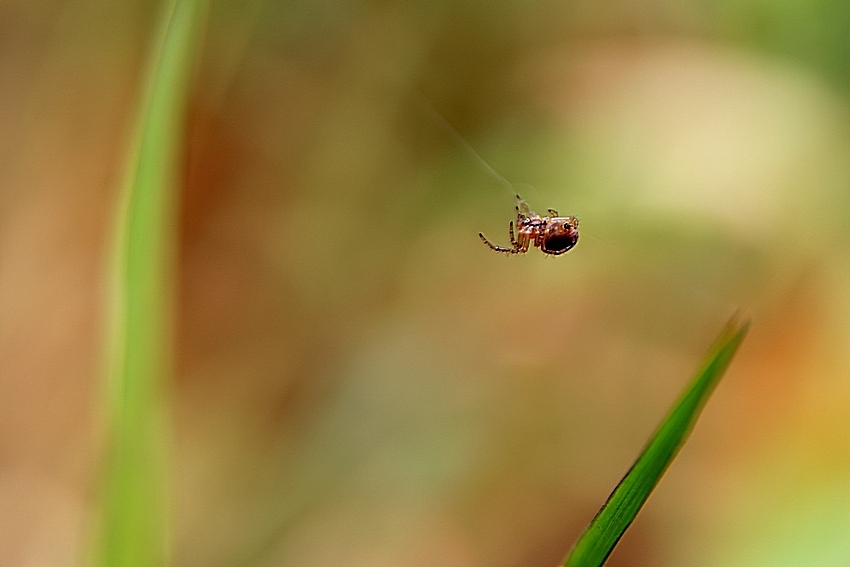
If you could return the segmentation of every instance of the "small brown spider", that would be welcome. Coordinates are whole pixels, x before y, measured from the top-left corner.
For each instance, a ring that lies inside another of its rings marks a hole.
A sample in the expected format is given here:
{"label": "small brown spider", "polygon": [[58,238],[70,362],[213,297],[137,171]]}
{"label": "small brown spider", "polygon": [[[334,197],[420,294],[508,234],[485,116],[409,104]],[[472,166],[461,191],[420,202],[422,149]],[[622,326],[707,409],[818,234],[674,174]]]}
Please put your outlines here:
{"label": "small brown spider", "polygon": [[512,248],[501,247],[493,244],[481,233],[478,234],[482,241],[494,251],[510,254],[526,253],[532,244],[540,249],[545,254],[556,256],[565,253],[575,246],[579,237],[578,227],[580,221],[573,216],[559,217],[556,210],[548,209],[549,215],[541,217],[537,214],[517,195],[517,205],[516,238],[514,232],[514,222],[510,222],[509,231]]}

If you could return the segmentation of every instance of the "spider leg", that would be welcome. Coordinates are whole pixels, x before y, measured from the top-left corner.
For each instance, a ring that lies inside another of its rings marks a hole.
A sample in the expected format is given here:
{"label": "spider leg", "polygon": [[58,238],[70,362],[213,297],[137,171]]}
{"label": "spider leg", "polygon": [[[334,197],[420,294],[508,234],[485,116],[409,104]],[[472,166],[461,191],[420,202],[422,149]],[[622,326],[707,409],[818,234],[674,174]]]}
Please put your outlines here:
{"label": "spider leg", "polygon": [[484,243],[491,249],[495,251],[510,254],[517,254],[518,252],[517,248],[507,248],[496,245],[487,240],[485,236],[481,233],[479,233],[479,236]]}
{"label": "spider leg", "polygon": [[518,244],[517,243],[514,232],[514,225],[512,220],[509,224],[509,229],[510,241],[514,248],[514,249],[518,248]]}
{"label": "spider leg", "polygon": [[520,231],[517,236],[516,250],[515,254],[523,253],[527,252],[531,243],[531,236],[528,232]]}
{"label": "spider leg", "polygon": [[544,232],[542,229],[541,231],[539,231],[535,238],[535,247],[537,247],[543,250]]}
{"label": "spider leg", "polygon": [[535,214],[524,200],[518,195],[516,195],[516,200],[517,202],[516,207],[518,218],[526,218],[536,216]]}
{"label": "spider leg", "polygon": [[552,217],[558,217],[559,215],[557,210],[549,208],[548,211]]}

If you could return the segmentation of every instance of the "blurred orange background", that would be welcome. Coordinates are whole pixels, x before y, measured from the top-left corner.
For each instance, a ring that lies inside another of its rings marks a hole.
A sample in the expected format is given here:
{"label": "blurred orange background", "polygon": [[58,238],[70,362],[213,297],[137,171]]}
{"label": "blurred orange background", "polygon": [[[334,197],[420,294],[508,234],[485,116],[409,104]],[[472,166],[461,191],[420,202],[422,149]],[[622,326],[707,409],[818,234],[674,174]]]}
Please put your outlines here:
{"label": "blurred orange background", "polygon": [[[753,328],[688,443],[609,562],[609,566],[830,566],[850,564],[850,230],[850,54],[848,5],[837,0],[595,2],[213,2],[192,102],[180,247],[177,365],[174,387],[174,564],[182,566],[549,566],[560,561],[638,453],[729,316],[741,307],[754,320]],[[0,566],[77,565],[84,557],[96,500],[102,434],[98,418],[107,260],[118,186],[160,3],[6,0],[0,4]],[[581,219],[582,239],[563,257],[495,255],[479,241],[478,231],[505,245],[514,198],[419,101],[423,95],[539,212],[551,207]]]}

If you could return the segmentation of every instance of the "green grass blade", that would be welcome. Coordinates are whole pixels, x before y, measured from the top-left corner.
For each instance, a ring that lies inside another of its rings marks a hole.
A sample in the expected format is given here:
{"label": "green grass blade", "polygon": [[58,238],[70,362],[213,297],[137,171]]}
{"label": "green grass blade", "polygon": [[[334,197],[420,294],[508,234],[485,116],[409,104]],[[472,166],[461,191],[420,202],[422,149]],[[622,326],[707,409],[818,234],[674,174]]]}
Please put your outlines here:
{"label": "green grass blade", "polygon": [[129,154],[118,219],[112,270],[111,326],[108,346],[107,397],[108,454],[105,465],[97,540],[91,558],[94,564],[113,567],[158,566],[169,564],[168,456],[170,444],[168,413],[168,388],[172,362],[172,315],[179,201],[188,100],[201,39],[207,0],[178,0],[167,3],[159,41],[152,53],[151,67],[145,94],[139,106],[133,148]]}
{"label": "green grass blade", "polygon": [[632,522],[689,435],[701,410],[725,371],[748,330],[748,322],[740,326],[733,320],[719,336],[690,385],[657,430],[640,456],[579,539],[564,563],[564,567],[597,567],[603,565],[623,534]]}

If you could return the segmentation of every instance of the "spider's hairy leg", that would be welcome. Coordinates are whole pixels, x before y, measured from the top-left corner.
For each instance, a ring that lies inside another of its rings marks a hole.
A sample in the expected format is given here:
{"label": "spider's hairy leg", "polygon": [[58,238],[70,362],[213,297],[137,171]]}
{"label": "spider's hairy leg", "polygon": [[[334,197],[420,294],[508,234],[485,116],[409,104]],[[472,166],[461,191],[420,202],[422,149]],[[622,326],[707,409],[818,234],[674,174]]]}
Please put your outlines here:
{"label": "spider's hairy leg", "polygon": [[557,210],[549,208],[548,211],[552,217],[558,217],[559,215]]}
{"label": "spider's hairy leg", "polygon": [[534,235],[534,246],[543,250],[544,232],[544,230],[539,230],[538,233]]}
{"label": "spider's hairy leg", "polygon": [[517,221],[518,226],[520,222],[523,218],[526,218],[525,211],[524,212],[525,207],[521,208],[521,204],[524,204],[524,202],[520,196],[516,194],[516,203],[515,208],[517,215],[518,223]]}
{"label": "spider's hairy leg", "polygon": [[515,250],[516,249],[520,247],[519,246],[516,240],[514,232],[514,225],[512,220],[509,224],[509,231],[510,241]]}
{"label": "spider's hairy leg", "polygon": [[516,247],[512,249],[499,246],[492,243],[482,234],[484,233],[479,233],[480,239],[491,249],[495,251],[510,254],[517,254],[518,252]]}
{"label": "spider's hairy leg", "polygon": [[516,208],[518,219],[522,219],[532,217],[537,215],[533,211],[523,199],[518,195],[516,195]]}
{"label": "spider's hairy leg", "polygon": [[517,237],[516,250],[515,254],[523,253],[527,252],[532,241],[532,237],[529,233],[524,231],[519,231]]}

